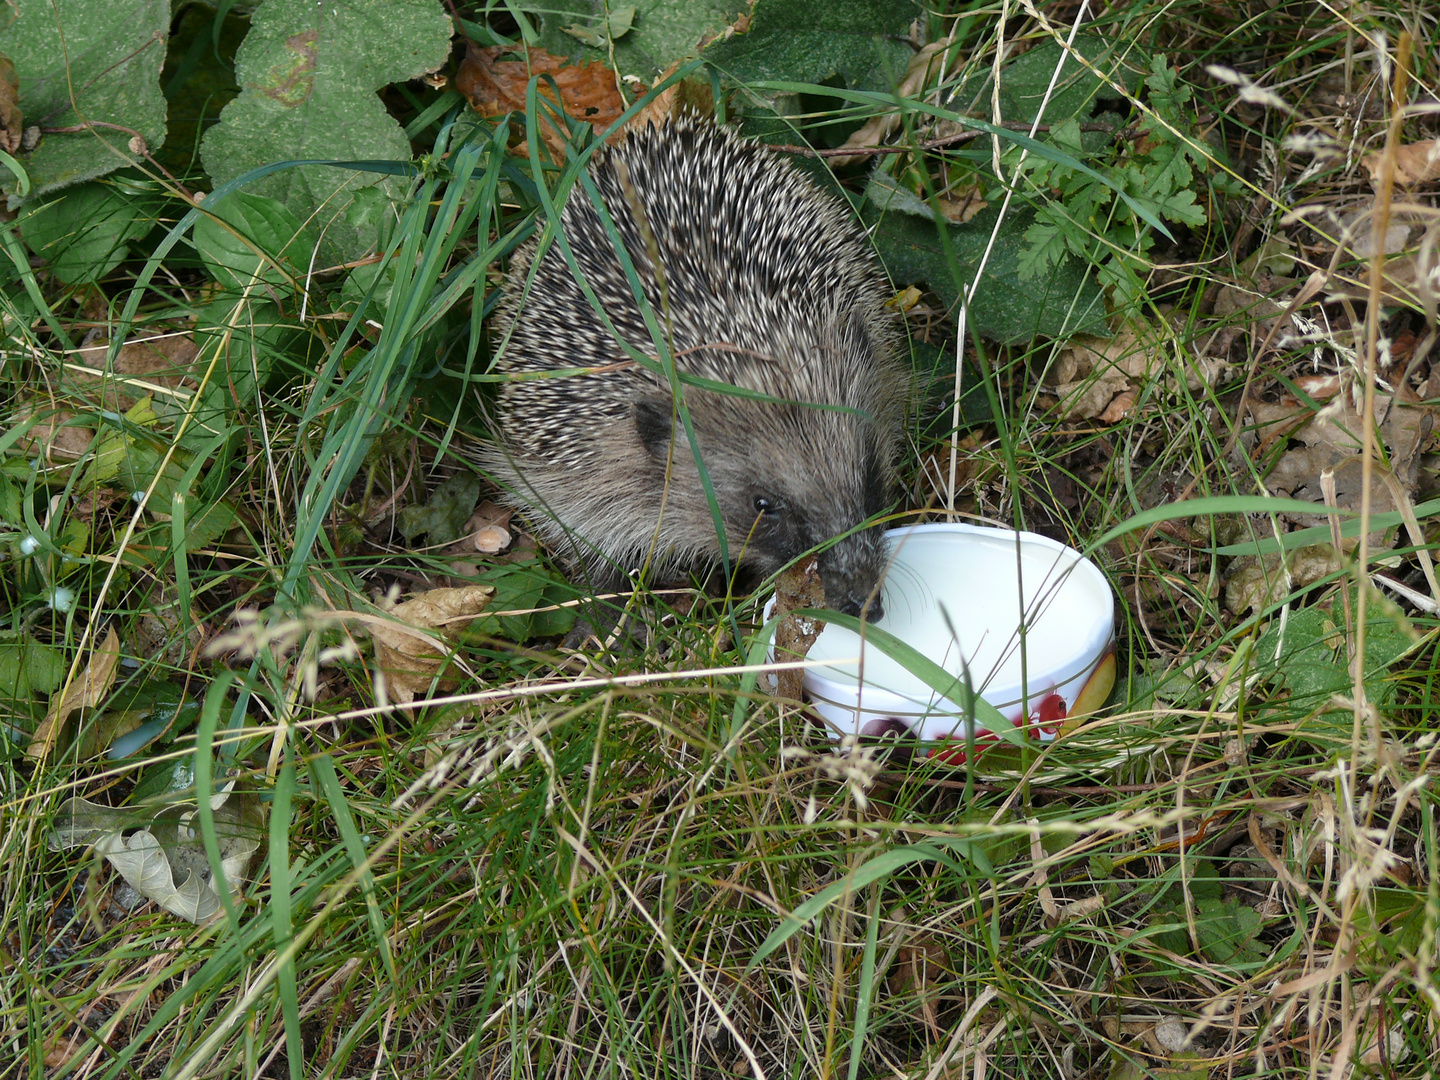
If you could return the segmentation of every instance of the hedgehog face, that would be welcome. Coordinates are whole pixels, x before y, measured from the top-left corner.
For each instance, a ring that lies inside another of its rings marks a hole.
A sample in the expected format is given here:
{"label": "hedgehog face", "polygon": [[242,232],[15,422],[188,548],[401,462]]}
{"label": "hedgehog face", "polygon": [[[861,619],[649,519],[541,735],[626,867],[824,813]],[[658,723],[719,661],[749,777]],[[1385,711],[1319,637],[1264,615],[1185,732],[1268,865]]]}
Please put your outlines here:
{"label": "hedgehog face", "polygon": [[825,588],[827,606],[836,611],[859,617],[863,611],[872,622],[883,617],[878,591],[888,558],[881,528],[861,528],[865,516],[836,511],[834,505],[806,506],[803,502],[788,498],[770,486],[750,480],[726,488],[723,498],[733,509],[726,516],[730,551],[743,553],[742,562],[759,573],[771,574],[813,548],[835,540],[819,553],[818,566]]}
{"label": "hedgehog face", "polygon": [[[829,608],[845,614],[881,619],[879,587],[888,562],[882,529],[864,524],[885,510],[889,495],[887,460],[877,426],[856,414],[754,402],[697,392],[690,397],[691,417],[726,529],[727,551],[750,571],[767,577],[816,547],[822,548],[818,560]],[[657,489],[669,469],[667,516],[686,525],[682,531],[696,550],[713,560],[720,557],[708,502],[687,440],[671,422],[669,401],[659,398],[643,398],[633,410],[635,430],[656,472]],[[764,437],[738,445],[725,435],[735,431],[784,433],[793,441],[779,451]]]}
{"label": "hedgehog face", "polygon": [[819,477],[792,464],[809,458],[779,459],[761,450],[716,461],[710,475],[726,522],[728,547],[732,554],[741,553],[741,562],[752,570],[768,576],[814,548],[822,548],[817,559],[828,606],[835,611],[876,621],[884,614],[878,597],[888,558],[882,528],[864,524],[885,509],[890,489],[876,455],[867,451],[869,432],[857,430],[851,447],[837,439],[830,476]]}

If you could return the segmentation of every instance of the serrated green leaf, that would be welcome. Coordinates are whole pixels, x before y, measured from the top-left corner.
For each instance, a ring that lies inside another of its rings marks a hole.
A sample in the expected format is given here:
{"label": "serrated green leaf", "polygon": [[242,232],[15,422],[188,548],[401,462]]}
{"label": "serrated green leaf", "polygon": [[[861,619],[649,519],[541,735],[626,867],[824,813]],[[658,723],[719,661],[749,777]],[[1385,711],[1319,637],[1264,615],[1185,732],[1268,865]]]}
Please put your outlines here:
{"label": "serrated green leaf", "polygon": [[[18,13],[0,34],[0,50],[12,60],[19,80],[19,104],[27,123],[41,122],[50,129],[92,125],[88,130],[47,133],[32,152],[17,155],[31,178],[30,200],[71,184],[96,178],[140,160],[128,150],[132,131],[139,132],[152,152],[163,144],[166,132],[166,108],[159,81],[169,32],[170,0],[27,0],[18,5]],[[18,206],[16,180],[0,165],[0,189]]]}
{"label": "serrated green leaf", "polygon": [[159,208],[155,200],[123,193],[106,183],[91,182],[69,188],[42,200],[30,200],[21,210],[17,221],[22,237],[33,252],[46,260],[59,280],[72,284],[96,281],[108,274],[125,257],[127,244],[145,235],[156,222]]}
{"label": "serrated green leaf", "polygon": [[0,632],[0,697],[21,701],[31,699],[37,694],[49,694],[54,692],[64,679],[68,666],[66,659],[62,653],[35,640],[26,633]]}
{"label": "serrated green leaf", "polygon": [[1038,221],[1026,230],[1024,236],[1028,246],[1021,254],[1017,267],[1019,278],[1026,279],[1036,277],[1065,255],[1066,247],[1064,237],[1057,225]]}
{"label": "serrated green leaf", "polygon": [[1179,70],[1170,65],[1167,57],[1163,54],[1157,54],[1151,57],[1151,74],[1146,77],[1145,84],[1148,92],[1147,101],[1156,114],[1162,117],[1174,117],[1182,106],[1188,104],[1192,96],[1191,87],[1179,81]]}
{"label": "serrated green leaf", "polygon": [[[236,68],[242,94],[223,109],[218,123],[206,133],[201,146],[203,165],[218,185],[258,166],[295,159],[409,161],[413,153],[400,125],[389,114],[375,92],[393,82],[406,81],[437,69],[448,59],[452,24],[437,0],[283,0],[264,0],[251,16],[251,29],[237,53]],[[377,215],[348,216],[355,191],[376,185],[388,202],[403,199],[406,184],[392,177],[320,165],[306,165],[277,172],[254,182],[247,190],[281,200],[301,221],[316,217],[326,259],[351,260],[374,249],[378,236]]]}
{"label": "serrated green leaf", "polygon": [[[970,325],[986,337],[1004,343],[1025,342],[1038,335],[1056,337],[1075,332],[1105,333],[1104,306],[1098,286],[1077,259],[1067,258],[1034,280],[1023,280],[1019,264],[1024,250],[1024,232],[1034,220],[1030,214],[1011,214],[1000,232],[969,313]],[[926,283],[953,312],[959,302],[961,283],[969,284],[987,244],[999,210],[986,209],[964,225],[945,225],[955,266],[951,267],[934,222],[894,213],[880,215],[869,209],[861,215],[867,225],[874,225],[872,236],[878,252],[895,285]]]}
{"label": "serrated green leaf", "polygon": [[1169,220],[1195,227],[1203,225],[1206,219],[1205,210],[1196,203],[1195,193],[1190,190],[1181,190],[1157,200],[1154,205],[1157,212]]}

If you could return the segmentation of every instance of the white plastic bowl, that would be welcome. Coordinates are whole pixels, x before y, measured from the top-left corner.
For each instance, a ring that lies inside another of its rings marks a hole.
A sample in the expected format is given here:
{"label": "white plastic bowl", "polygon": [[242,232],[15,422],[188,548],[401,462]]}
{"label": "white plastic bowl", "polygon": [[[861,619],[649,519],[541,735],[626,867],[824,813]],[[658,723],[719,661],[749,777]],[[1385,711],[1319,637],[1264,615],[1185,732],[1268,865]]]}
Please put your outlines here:
{"label": "white plastic bowl", "polygon": [[[1076,551],[1042,535],[961,524],[925,524],[887,532],[894,558],[881,590],[884,616],[877,626],[905,642],[956,677],[963,677],[962,655],[976,693],[1017,727],[1026,727],[1043,739],[1052,739],[1065,728],[1065,720],[1102,705],[1114,683],[1113,594],[1101,571]],[[815,642],[808,659],[826,663],[806,670],[802,685],[814,709],[837,733],[876,734],[897,730],[925,740],[966,740],[972,737],[963,704],[938,693],[860,635],[830,622]],[[994,741],[981,719],[972,735],[981,741]],[[963,761],[963,753],[950,752],[949,760]]]}

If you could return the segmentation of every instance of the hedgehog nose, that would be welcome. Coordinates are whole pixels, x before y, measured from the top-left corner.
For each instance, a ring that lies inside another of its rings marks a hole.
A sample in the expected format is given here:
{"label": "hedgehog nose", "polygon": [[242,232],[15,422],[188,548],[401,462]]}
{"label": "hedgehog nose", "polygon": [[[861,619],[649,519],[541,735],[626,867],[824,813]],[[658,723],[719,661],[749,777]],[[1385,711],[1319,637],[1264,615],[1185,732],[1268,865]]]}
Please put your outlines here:
{"label": "hedgehog nose", "polygon": [[835,608],[839,613],[865,619],[870,622],[878,622],[884,617],[884,610],[879,595],[873,597],[865,598],[850,597]]}

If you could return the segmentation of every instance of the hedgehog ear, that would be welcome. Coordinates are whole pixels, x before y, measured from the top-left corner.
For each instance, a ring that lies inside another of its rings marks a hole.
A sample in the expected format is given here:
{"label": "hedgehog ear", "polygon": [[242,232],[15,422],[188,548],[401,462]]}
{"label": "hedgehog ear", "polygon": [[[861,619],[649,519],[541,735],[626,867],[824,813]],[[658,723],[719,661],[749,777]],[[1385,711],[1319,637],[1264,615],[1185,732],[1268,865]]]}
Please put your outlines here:
{"label": "hedgehog ear", "polygon": [[654,395],[638,398],[633,405],[634,422],[641,442],[655,460],[664,461],[669,457],[672,435],[672,406],[669,398]]}
{"label": "hedgehog ear", "polygon": [[845,337],[865,359],[873,358],[877,351],[874,339],[861,311],[857,309],[850,312],[846,322]]}

